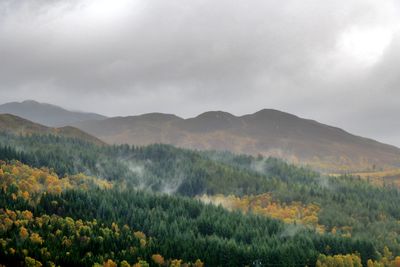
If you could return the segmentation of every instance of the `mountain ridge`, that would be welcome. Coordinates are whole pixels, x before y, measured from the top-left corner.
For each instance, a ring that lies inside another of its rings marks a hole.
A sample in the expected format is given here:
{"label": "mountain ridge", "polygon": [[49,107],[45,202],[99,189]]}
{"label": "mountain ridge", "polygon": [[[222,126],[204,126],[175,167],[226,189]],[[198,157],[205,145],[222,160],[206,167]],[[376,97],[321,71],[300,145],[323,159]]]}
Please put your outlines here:
{"label": "mountain ridge", "polygon": [[49,127],[36,123],[32,122],[23,118],[10,114],[0,114],[0,131],[7,132],[15,134],[27,135],[34,134],[47,134],[60,135],[66,137],[75,138],[79,139],[99,145],[105,145],[105,143],[97,138],[88,134],[80,129],[71,126],[67,126],[56,128]]}
{"label": "mountain ridge", "polygon": [[392,145],[385,144],[372,139],[354,135],[340,128],[321,123],[314,120],[305,119],[292,114],[272,109],[264,109],[252,114],[237,116],[221,111],[209,111],[192,118],[185,119],[170,114],[156,113],[114,118],[109,118],[99,121],[90,121],[78,123],[73,125],[111,144],[120,144],[125,143],[137,145],[146,145],[154,143],[164,143],[191,149],[210,150],[226,150],[234,153],[280,157],[294,163],[301,163],[309,165],[319,170],[332,171],[356,171],[369,169],[398,167],[400,163],[400,149]]}
{"label": "mountain ridge", "polygon": [[109,144],[147,145],[157,143],[164,143],[184,148],[202,150],[230,151],[237,154],[244,154],[269,156],[282,158],[292,163],[308,165],[319,171],[329,172],[357,172],[392,169],[400,167],[400,148],[379,142],[372,139],[354,135],[340,128],[321,123],[314,120],[302,118],[292,114],[274,109],[263,109],[251,114],[237,116],[221,110],[204,112],[192,118],[182,118],[173,114],[155,112],[132,116],[106,117],[98,114],[78,112],[79,116],[73,120],[66,121],[65,117],[55,114],[50,120],[46,117],[53,112],[43,112],[44,107],[53,110],[61,110],[70,115],[75,113],[53,105],[40,103],[30,100],[21,103],[15,102],[0,105],[0,114],[4,106],[17,104],[27,106],[32,110],[27,114],[19,116],[29,120],[36,116],[36,120],[46,121],[50,124],[64,126],[72,126]]}
{"label": "mountain ridge", "polygon": [[97,120],[104,119],[107,117],[102,115],[94,113],[89,113],[77,111],[72,111],[62,108],[58,106],[46,103],[41,103],[34,100],[27,100],[20,102],[11,102],[0,105],[0,113],[7,114],[11,114],[20,117],[24,118],[33,122],[41,124],[50,127],[58,127],[67,126],[81,121],[92,120]]}

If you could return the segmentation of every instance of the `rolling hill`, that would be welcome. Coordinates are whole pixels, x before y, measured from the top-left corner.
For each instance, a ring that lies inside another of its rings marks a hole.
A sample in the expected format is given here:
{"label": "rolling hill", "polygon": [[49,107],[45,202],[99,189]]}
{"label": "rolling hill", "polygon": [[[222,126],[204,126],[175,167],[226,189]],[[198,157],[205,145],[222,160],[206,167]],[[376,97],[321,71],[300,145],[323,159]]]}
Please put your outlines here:
{"label": "rolling hill", "polygon": [[0,106],[0,113],[9,113],[43,125],[29,126],[43,129],[44,125],[53,127],[70,125],[76,128],[65,127],[57,130],[53,129],[50,131],[60,131],[73,136],[85,134],[77,132],[77,128],[92,135],[109,144],[125,144],[146,145],[156,143],[164,143],[190,149],[228,151],[245,154],[271,156],[283,158],[293,163],[306,164],[318,170],[331,173],[356,172],[372,172],[396,169],[400,167],[400,148],[388,145],[369,139],[353,135],[341,129],[323,124],[312,120],[304,119],[288,113],[270,109],[265,109],[252,114],[237,116],[221,111],[210,111],[193,118],[184,119],[171,114],[152,113],[135,116],[107,118],[99,114],[68,111],[60,107],[28,100],[20,103],[8,103]]}
{"label": "rolling hill", "polygon": [[86,133],[76,128],[71,126],[67,126],[58,128],[53,128],[44,126],[16,116],[9,114],[0,114],[0,131],[15,134],[27,135],[34,134],[50,134],[62,136],[64,137],[75,138],[90,142],[99,145],[105,144],[101,140]]}
{"label": "rolling hill", "polygon": [[51,127],[58,127],[70,125],[77,122],[89,120],[97,120],[106,118],[107,117],[97,114],[93,113],[89,113],[70,111],[54,105],[49,104],[41,103],[31,100],[20,102],[13,102],[0,105],[0,114],[3,113],[12,114],[40,124],[45,125]]}
{"label": "rolling hill", "polygon": [[300,118],[294,115],[272,109],[265,109],[255,113],[238,117],[228,113],[219,111],[206,112],[194,118],[185,119],[169,114],[153,113],[136,116],[108,118],[103,120],[80,122],[73,125],[93,135],[110,144],[125,144],[146,145],[154,143],[164,143],[191,149],[228,151],[247,154],[280,157],[294,163],[308,164],[316,169],[331,172],[339,172],[390,169],[400,166],[400,148],[388,145],[369,139],[353,135],[341,129],[330,126],[311,120]]}

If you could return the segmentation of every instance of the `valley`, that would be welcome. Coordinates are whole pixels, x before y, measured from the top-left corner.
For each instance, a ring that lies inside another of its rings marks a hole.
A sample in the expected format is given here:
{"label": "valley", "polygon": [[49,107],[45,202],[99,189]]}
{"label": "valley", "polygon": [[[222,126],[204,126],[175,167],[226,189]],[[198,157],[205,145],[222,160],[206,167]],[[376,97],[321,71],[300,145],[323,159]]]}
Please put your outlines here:
{"label": "valley", "polygon": [[130,145],[126,144],[112,145],[72,127],[55,128],[45,126],[11,115],[0,115],[0,185],[2,191],[0,201],[0,252],[2,263],[14,265],[113,266],[252,266],[256,264],[290,266],[337,266],[338,262],[345,261],[351,266],[396,266],[400,253],[400,212],[398,202],[400,195],[396,182],[397,171],[384,170],[329,175],[303,164],[294,165],[286,160],[270,156],[241,154],[217,150],[195,150],[177,147],[167,144]]}
{"label": "valley", "polygon": [[222,0],[0,0],[0,267],[400,267],[400,0],[275,1],[271,0],[240,1]]}

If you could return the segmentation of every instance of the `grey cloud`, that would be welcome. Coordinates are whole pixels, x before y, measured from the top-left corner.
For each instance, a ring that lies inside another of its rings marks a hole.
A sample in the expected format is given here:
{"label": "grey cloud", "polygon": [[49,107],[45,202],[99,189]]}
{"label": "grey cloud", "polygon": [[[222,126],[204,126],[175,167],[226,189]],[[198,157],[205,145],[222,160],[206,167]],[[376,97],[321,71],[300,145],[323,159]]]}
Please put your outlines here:
{"label": "grey cloud", "polygon": [[[125,115],[156,111],[175,113],[182,116],[191,116],[210,109],[225,110],[239,115],[263,108],[276,108],[343,127],[350,131],[400,145],[400,139],[396,139],[400,128],[392,128],[396,120],[394,113],[400,111],[398,99],[398,42],[395,38],[380,60],[372,66],[365,67],[338,52],[338,38],[351,27],[390,27],[399,22],[399,7],[396,1],[377,2],[372,0],[328,1],[311,0],[265,1],[159,0],[114,1],[115,5],[122,5],[116,15],[88,13],[88,7],[97,5],[95,0],[77,1],[24,0],[18,1],[2,1],[0,9],[0,100],[4,102],[29,98],[62,105],[68,108],[92,111],[114,115]],[[377,109],[383,112],[384,120],[370,120]],[[99,6],[107,0],[98,0]],[[393,131],[392,137],[386,134]]]}

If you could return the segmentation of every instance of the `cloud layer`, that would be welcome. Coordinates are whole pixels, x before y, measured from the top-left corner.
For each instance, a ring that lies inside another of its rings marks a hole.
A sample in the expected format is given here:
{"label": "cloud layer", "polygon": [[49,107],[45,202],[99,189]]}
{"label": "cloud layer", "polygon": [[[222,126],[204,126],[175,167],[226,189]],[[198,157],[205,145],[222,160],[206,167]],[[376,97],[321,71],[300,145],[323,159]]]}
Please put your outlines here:
{"label": "cloud layer", "polygon": [[156,111],[192,116],[207,110],[224,110],[237,114],[250,113],[262,108],[274,108],[342,127],[352,132],[400,146],[400,124],[398,117],[400,110],[400,34],[400,7],[397,1],[354,0],[328,1],[311,0],[297,1],[256,0],[252,1],[174,0],[57,0],[20,1],[2,0],[0,6],[0,102],[29,99],[57,104],[72,109],[92,111],[110,115],[128,115]]}

